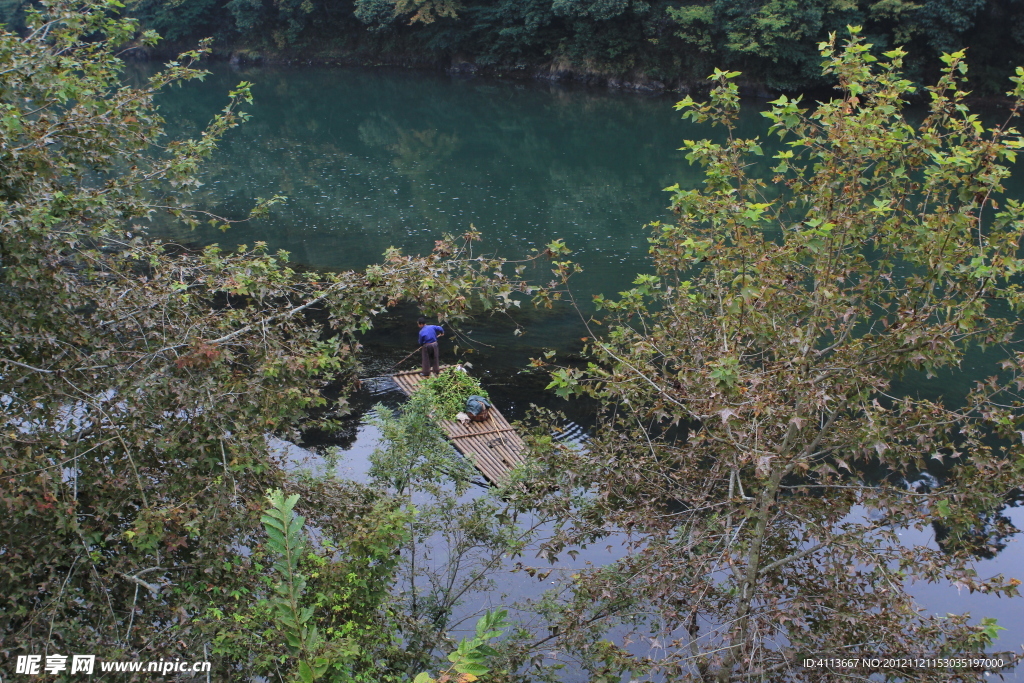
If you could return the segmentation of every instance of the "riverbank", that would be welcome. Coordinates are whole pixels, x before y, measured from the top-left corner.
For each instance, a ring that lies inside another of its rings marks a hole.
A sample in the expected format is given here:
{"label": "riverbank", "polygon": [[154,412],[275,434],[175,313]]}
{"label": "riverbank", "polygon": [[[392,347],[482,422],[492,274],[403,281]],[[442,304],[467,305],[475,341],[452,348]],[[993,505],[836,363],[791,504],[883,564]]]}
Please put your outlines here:
{"label": "riverbank", "polygon": [[[461,54],[438,56],[400,52],[377,53],[354,50],[278,50],[256,49],[239,46],[224,46],[212,50],[211,59],[239,66],[381,67],[439,72],[468,77],[481,77],[508,80],[574,83],[645,94],[670,93],[699,94],[708,92],[707,81],[679,77],[658,79],[641,68],[622,70],[585,62],[578,63],[564,57],[539,62],[483,63],[472,56]],[[134,61],[160,61],[173,58],[194,46],[189,44],[168,44],[156,49],[137,48],[131,53]],[[741,94],[746,97],[769,98],[777,95],[780,91],[771,89],[764,83],[749,81],[741,84]]]}
{"label": "riverbank", "polygon": [[[208,57],[211,61],[231,64],[235,67],[338,67],[383,68],[440,73],[467,78],[496,79],[506,81],[576,84],[642,95],[671,95],[703,97],[711,91],[707,78],[693,79],[681,76],[659,79],[640,69],[619,70],[589,62],[578,63],[563,57],[543,61],[510,63],[484,63],[470,55],[458,54],[442,56],[408,52],[380,52],[327,48],[273,50],[227,45],[214,48]],[[782,90],[760,80],[740,79],[737,83],[741,97],[768,101],[783,94],[800,96],[812,101],[829,99],[835,91],[821,86]],[[135,48],[127,55],[135,62],[160,62],[172,59],[196,46],[190,43],[163,43],[155,48]],[[972,106],[987,109],[997,109],[1009,106],[1012,100],[1004,95],[972,95],[965,99]],[[914,104],[925,104],[927,94],[923,89]]]}
{"label": "riverbank", "polygon": [[[854,3],[830,9],[756,4],[742,10],[726,4],[676,6],[667,0],[653,2],[569,0],[359,0],[337,4],[311,0],[301,3],[222,3],[211,0],[186,0],[168,5],[157,0],[141,0],[124,11],[166,40],[155,56],[172,57],[211,36],[219,56],[228,60],[281,64],[423,68],[499,78],[575,82],[645,93],[663,91],[700,94],[707,86],[706,78],[716,67],[743,73],[743,95],[757,97],[831,90],[831,79],[822,75],[820,45],[834,36],[839,44],[849,37],[848,27],[860,26],[876,57],[897,46],[905,51],[900,68],[912,82],[933,83],[942,70],[943,54],[966,49],[971,65],[964,88],[983,96],[1001,98],[1016,65],[1024,64],[1024,42],[1012,29],[1024,19],[1024,9],[996,0],[940,9],[936,5],[908,6],[894,14],[879,11],[875,3]],[[0,21],[19,34],[25,31],[24,6],[0,7]]]}

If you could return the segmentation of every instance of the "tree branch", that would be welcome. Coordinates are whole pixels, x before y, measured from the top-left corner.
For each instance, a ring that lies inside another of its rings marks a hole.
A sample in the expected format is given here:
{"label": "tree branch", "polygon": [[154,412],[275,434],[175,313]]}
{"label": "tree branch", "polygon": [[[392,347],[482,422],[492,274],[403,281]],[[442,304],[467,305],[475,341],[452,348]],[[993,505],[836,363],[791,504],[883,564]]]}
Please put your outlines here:
{"label": "tree branch", "polygon": [[216,339],[206,342],[211,345],[223,343],[243,334],[257,327],[260,327],[270,322],[283,318],[289,317],[318,303],[324,300],[332,290],[343,288],[342,285],[347,285],[347,283],[338,283],[330,287],[321,295],[302,305],[285,312],[273,315],[251,324],[245,326],[233,332]]}
{"label": "tree branch", "polygon": [[0,362],[2,362],[40,373],[49,374],[54,374],[54,371],[45,369],[39,368],[16,361],[4,358],[0,358]]}
{"label": "tree branch", "polygon": [[138,577],[144,574],[162,569],[164,568],[158,566],[142,570],[133,575],[128,575],[122,572],[116,572],[119,576],[148,590],[155,596],[159,595],[163,587],[145,581]]}
{"label": "tree branch", "polygon": [[777,568],[800,559],[809,555],[827,545],[824,541],[810,548],[803,550],[771,563],[760,569],[758,573],[763,575]]}

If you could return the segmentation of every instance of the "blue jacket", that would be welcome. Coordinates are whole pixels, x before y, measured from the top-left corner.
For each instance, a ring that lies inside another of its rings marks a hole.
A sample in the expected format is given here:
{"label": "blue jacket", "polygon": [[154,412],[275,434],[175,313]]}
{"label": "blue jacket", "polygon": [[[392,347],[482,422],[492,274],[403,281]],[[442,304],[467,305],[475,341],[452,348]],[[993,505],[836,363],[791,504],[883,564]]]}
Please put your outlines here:
{"label": "blue jacket", "polygon": [[436,343],[438,335],[443,335],[444,330],[441,326],[433,325],[424,325],[419,331],[419,344],[420,346],[431,343]]}

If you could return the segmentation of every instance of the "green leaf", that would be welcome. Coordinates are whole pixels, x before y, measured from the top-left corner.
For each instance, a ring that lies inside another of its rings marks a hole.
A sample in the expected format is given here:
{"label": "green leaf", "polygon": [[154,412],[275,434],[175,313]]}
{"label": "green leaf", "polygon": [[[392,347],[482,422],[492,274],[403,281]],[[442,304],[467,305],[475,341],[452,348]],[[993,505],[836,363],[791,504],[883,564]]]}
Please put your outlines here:
{"label": "green leaf", "polygon": [[480,664],[466,661],[455,663],[454,668],[457,672],[471,675],[480,676],[487,673],[490,669]]}
{"label": "green leaf", "polygon": [[998,625],[997,619],[987,617],[982,619],[982,632],[988,640],[989,643],[994,642],[998,637],[1000,631],[1005,631],[1007,629]]}

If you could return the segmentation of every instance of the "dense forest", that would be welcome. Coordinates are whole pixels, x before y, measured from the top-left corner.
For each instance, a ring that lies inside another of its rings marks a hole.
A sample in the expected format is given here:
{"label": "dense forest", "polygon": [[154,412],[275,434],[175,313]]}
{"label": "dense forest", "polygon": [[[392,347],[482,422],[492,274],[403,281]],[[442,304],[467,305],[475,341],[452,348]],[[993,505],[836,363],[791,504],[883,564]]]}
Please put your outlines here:
{"label": "dense forest", "polygon": [[[977,94],[1002,94],[1013,66],[1024,62],[1024,4],[1015,0],[822,0],[700,0],[696,2],[628,0],[129,0],[124,10],[173,44],[183,45],[211,35],[222,52],[254,57],[357,63],[443,66],[496,73],[570,77],[595,82],[617,82],[655,89],[682,89],[702,82],[713,66],[742,71],[748,84],[788,91],[827,86],[821,75],[818,43],[851,24],[864,27],[863,35],[880,51],[899,45],[908,49],[907,76],[920,82],[933,82],[941,65],[939,55],[967,47],[972,64],[971,85]],[[24,0],[0,0],[0,19],[15,27],[23,25]]]}

